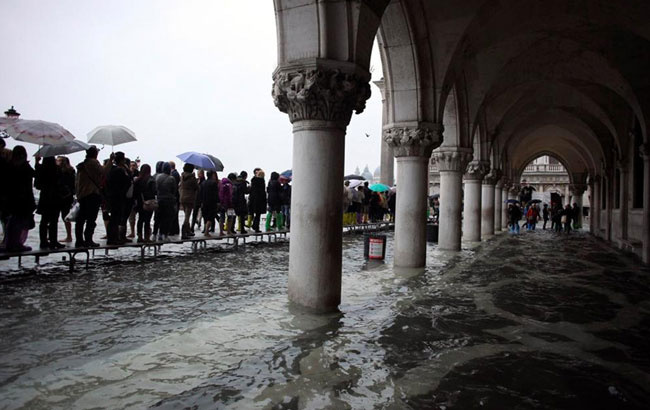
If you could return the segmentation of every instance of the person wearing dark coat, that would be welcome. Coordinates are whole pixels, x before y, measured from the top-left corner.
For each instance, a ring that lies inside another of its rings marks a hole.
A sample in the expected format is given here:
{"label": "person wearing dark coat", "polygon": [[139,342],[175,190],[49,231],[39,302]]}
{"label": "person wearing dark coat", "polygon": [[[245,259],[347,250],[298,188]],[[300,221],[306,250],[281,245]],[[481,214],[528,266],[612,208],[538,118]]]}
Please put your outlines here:
{"label": "person wearing dark coat", "polygon": [[[288,230],[290,226],[290,217],[291,195],[291,191],[292,187],[289,183],[289,179],[281,176],[279,180],[281,184],[281,207],[282,221]],[[279,226],[278,229],[282,230],[284,226]]]}
{"label": "person wearing dark coat", "polygon": [[[270,179],[267,186],[267,198],[268,212],[266,216],[266,231],[271,231],[271,223],[273,218],[281,219],[282,217],[280,213],[282,204],[281,197],[281,187],[279,181],[279,174],[276,172],[272,172]],[[278,221],[278,226],[281,226],[281,221]]]}
{"label": "person wearing dark coat", "polygon": [[65,220],[65,218],[69,213],[72,208],[74,202],[76,174],[74,167],[72,167],[68,158],[64,156],[59,156],[56,160],[57,166],[61,169],[63,183],[62,200],[60,210],[61,218],[63,219],[67,235],[63,242],[72,242],[72,227],[71,222]]}
{"label": "person wearing dark coat", "polygon": [[144,209],[144,202],[155,199],[157,193],[155,180],[151,175],[151,167],[147,164],[143,164],[139,171],[139,175],[134,182],[134,190],[133,197],[135,201],[135,210],[138,214],[137,225],[137,243],[145,243],[151,241],[151,227],[150,222],[154,211],[150,209]]}
{"label": "person wearing dark coat", "polygon": [[[180,206],[180,193],[178,189],[176,191],[176,202],[174,210],[175,215],[172,221],[172,229],[170,235],[178,235],[180,232],[179,214]],[[177,187],[179,186],[181,179],[180,173],[176,170],[176,166],[174,161],[168,161],[171,168],[170,175],[175,179]]]}
{"label": "person wearing dark coat", "polygon": [[[160,216],[161,214],[159,209],[155,211],[153,219],[154,219],[153,229],[152,234],[154,238],[159,234],[160,220]],[[158,181],[158,176],[163,173],[163,167],[164,161],[157,161],[155,168],[155,173],[152,177],[154,181]]]}
{"label": "person wearing dark coat", "polygon": [[40,192],[38,206],[36,212],[42,216],[39,225],[40,249],[58,249],[66,247],[62,244],[57,241],[58,226],[58,220],[63,198],[62,193],[64,186],[61,169],[56,165],[55,157],[47,157],[43,159],[43,163],[40,165],[40,157],[36,157],[36,164],[34,185]]}
{"label": "person wearing dark coat", "polygon": [[167,240],[172,233],[174,228],[174,218],[178,222],[177,206],[178,194],[178,184],[171,174],[171,165],[165,161],[162,166],[162,172],[156,178],[156,188],[159,208],[157,214],[159,214],[159,227],[158,240]]}
{"label": "person wearing dark coat", "polygon": [[192,219],[190,231],[192,235],[195,233],[195,226],[201,227],[201,220],[203,219],[203,215],[199,216],[202,207],[201,200],[201,192],[200,194],[201,185],[206,181],[204,170],[200,169],[197,171],[198,189],[196,193],[196,198],[194,204],[194,208],[192,214]]}
{"label": "person wearing dark coat", "polygon": [[248,208],[246,200],[246,196],[250,191],[249,182],[246,180],[247,176],[247,171],[242,171],[233,184],[233,205],[237,217],[239,221],[239,230],[241,234],[245,234],[248,232],[243,228],[248,214]]}
{"label": "person wearing dark coat", "polygon": [[7,167],[7,174],[6,187],[9,194],[5,210],[7,217],[7,229],[4,243],[6,252],[23,252],[30,251],[31,247],[24,245],[29,229],[34,227],[33,213],[36,207],[32,187],[32,180],[34,176],[34,171],[27,160],[27,152],[23,146],[19,145],[13,148],[11,160]]}
{"label": "person wearing dark coat", "polygon": [[251,180],[249,199],[249,212],[253,215],[252,228],[257,233],[261,232],[260,229],[260,216],[266,212],[267,201],[265,188],[266,184],[264,179],[265,175],[264,171],[256,168],[254,177]]}
{"label": "person wearing dark coat", "polygon": [[107,231],[107,245],[119,245],[125,243],[126,230],[124,225],[122,233],[120,228],[126,219],[125,216],[127,201],[127,193],[132,183],[132,180],[125,167],[125,157],[123,152],[118,152],[114,154],[114,162],[109,171],[107,177],[106,185],[107,203],[110,213],[109,221]]}
{"label": "person wearing dark coat", "polygon": [[[205,236],[211,236],[210,232],[214,226],[218,215],[220,199],[219,192],[220,187],[217,178],[217,173],[213,171],[208,171],[205,180],[200,184],[199,195],[201,206],[201,211],[204,222]],[[220,236],[224,235],[222,224],[220,222],[219,226]]]}
{"label": "person wearing dark coat", "polygon": [[550,214],[548,206],[548,204],[544,204],[543,207],[543,227],[544,231],[546,229],[546,225],[549,219],[549,214]]}
{"label": "person wearing dark coat", "polygon": [[510,232],[518,234],[520,231],[519,221],[522,216],[522,212],[520,207],[516,204],[509,204],[508,209],[508,214],[510,226]]}
{"label": "person wearing dark coat", "polygon": [[562,212],[562,221],[564,225],[564,230],[566,234],[570,233],[572,225],[573,213],[574,213],[572,208],[570,204],[567,204]]}

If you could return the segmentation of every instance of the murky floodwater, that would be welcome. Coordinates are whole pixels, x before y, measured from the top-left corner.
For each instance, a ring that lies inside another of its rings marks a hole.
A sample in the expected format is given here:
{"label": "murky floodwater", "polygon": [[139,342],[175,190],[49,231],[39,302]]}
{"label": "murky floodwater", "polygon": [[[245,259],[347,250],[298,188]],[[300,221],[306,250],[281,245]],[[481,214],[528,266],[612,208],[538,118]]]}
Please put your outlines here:
{"label": "murky floodwater", "polygon": [[180,408],[422,408],[563,409],[590,408],[643,409],[650,400],[650,271],[583,234],[558,239],[549,232],[513,236],[504,234],[480,246],[455,254],[429,249],[427,270],[392,271],[391,240],[386,264],[365,265],[362,256],[363,236],[351,235],[344,238],[343,302],[340,315],[313,316],[289,306],[286,297],[288,244],[250,245],[231,252],[212,252],[191,256],[178,253],[155,261],[95,264],[91,270],[68,276],[63,266],[46,269],[41,275],[4,273],[0,278],[0,408],[7,408]]}

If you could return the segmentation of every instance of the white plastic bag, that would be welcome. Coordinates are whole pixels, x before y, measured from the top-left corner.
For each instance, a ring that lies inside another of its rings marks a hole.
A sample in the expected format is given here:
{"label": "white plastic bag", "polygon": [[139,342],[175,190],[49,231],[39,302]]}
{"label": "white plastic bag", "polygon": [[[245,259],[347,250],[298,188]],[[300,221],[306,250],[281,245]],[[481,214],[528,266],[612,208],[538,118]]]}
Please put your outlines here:
{"label": "white plastic bag", "polygon": [[80,204],[79,203],[75,201],[71,209],[64,219],[68,222],[72,222],[76,221],[76,219],[79,213],[80,208]]}

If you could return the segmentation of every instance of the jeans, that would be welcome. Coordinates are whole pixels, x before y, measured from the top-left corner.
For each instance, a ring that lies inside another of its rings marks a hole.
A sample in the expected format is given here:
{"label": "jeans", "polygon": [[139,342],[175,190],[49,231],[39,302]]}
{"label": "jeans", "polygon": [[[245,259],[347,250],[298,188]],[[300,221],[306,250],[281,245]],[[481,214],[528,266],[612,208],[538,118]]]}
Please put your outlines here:
{"label": "jeans", "polygon": [[511,227],[510,232],[515,233],[519,233],[520,231],[520,227],[518,221],[511,221]]}
{"label": "jeans", "polygon": [[45,246],[48,244],[53,244],[57,242],[58,220],[59,216],[59,212],[58,208],[53,210],[49,210],[41,214],[41,220],[39,224],[39,234],[41,246]]}

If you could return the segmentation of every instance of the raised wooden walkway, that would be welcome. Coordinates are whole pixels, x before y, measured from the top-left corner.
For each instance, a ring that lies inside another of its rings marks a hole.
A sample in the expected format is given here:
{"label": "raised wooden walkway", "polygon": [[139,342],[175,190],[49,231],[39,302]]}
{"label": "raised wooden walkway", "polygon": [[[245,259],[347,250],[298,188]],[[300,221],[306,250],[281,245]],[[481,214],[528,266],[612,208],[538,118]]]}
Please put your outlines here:
{"label": "raised wooden walkway", "polygon": [[[153,258],[162,253],[162,247],[166,245],[190,243],[192,254],[208,248],[208,242],[216,242],[224,244],[232,244],[235,248],[248,242],[277,242],[279,238],[287,241],[290,231],[282,230],[256,233],[251,231],[247,234],[200,236],[184,239],[173,237],[165,241],[155,241],[143,243],[130,242],[120,245],[106,245],[105,241],[101,241],[100,246],[91,248],[79,247],[66,247],[54,250],[44,249],[36,249],[25,252],[0,252],[0,260],[6,260],[14,258],[18,258],[18,268],[22,270],[22,260],[26,257],[33,257],[37,266],[39,266],[41,257],[50,256],[57,254],[68,254],[69,271],[73,272],[77,263],[76,255],[85,255],[85,269],[89,267],[90,259],[98,252],[103,252],[105,256],[109,255],[110,251],[127,248],[133,248],[140,249],[140,259],[144,260],[147,255],[147,250],[153,250]],[[378,222],[355,225],[347,225],[343,227],[344,233],[357,233],[378,231],[390,229],[394,224],[390,222]]]}

